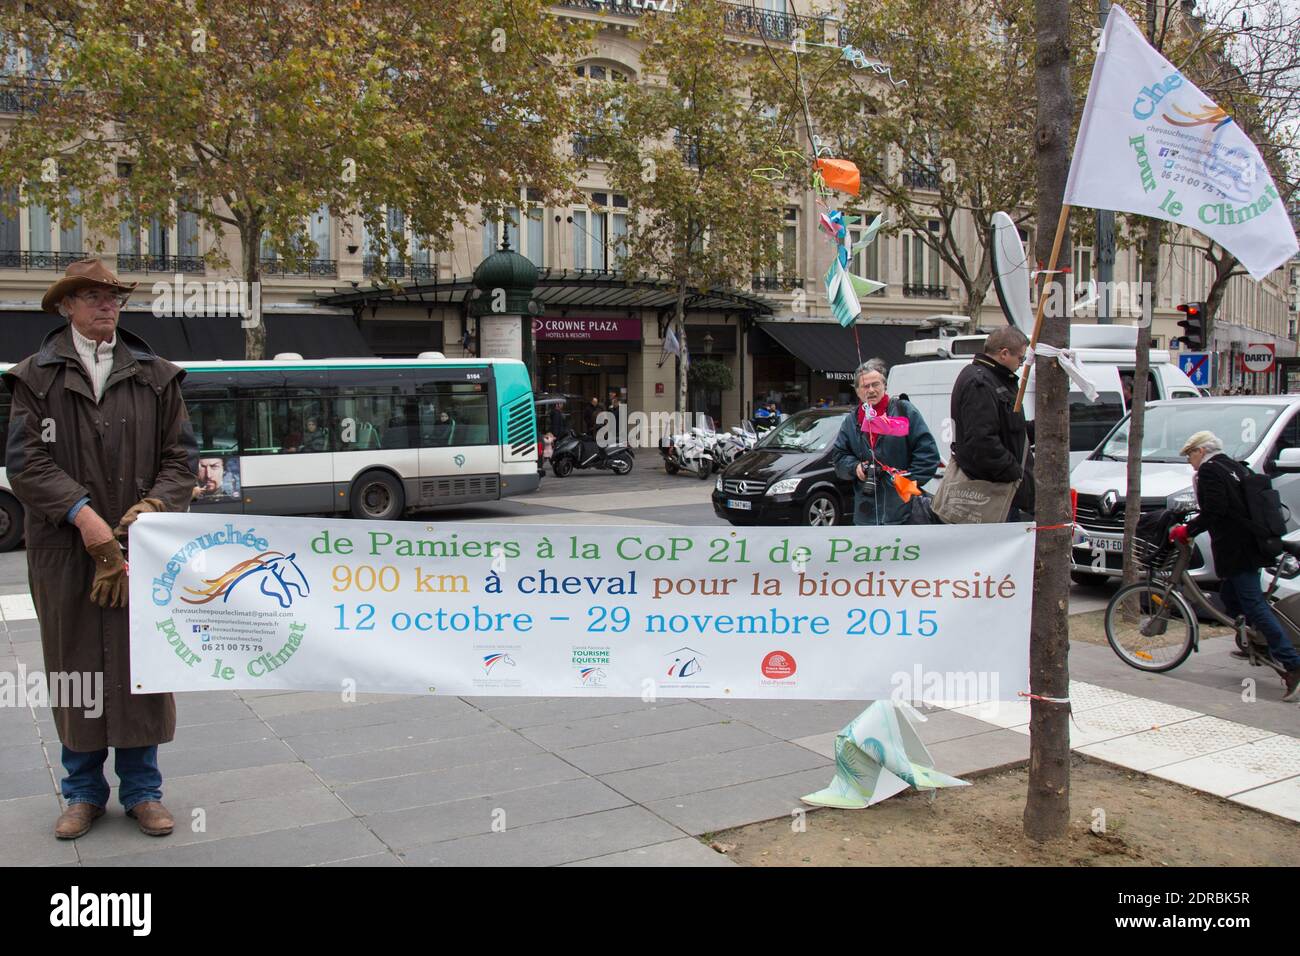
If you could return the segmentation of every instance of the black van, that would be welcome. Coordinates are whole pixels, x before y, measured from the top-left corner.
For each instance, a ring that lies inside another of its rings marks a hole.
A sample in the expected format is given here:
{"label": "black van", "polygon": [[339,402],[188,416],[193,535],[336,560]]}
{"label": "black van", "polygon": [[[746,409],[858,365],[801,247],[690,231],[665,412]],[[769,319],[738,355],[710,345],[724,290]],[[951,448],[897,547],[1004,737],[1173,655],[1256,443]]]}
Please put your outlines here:
{"label": "black van", "polygon": [[756,448],[739,458],[719,474],[712,497],[715,513],[735,525],[765,525],[794,524],[821,526],[852,524],[854,483],[836,477],[831,460],[834,441],[849,407],[837,407],[800,411],[763,436]]}

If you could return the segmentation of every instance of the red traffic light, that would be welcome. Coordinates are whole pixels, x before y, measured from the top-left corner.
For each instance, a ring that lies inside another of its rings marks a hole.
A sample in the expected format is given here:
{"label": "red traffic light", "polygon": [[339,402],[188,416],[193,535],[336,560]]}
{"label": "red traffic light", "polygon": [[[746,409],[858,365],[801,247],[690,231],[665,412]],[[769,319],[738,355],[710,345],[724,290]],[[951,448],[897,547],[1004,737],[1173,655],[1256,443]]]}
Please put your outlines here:
{"label": "red traffic light", "polygon": [[1181,304],[1176,307],[1178,311],[1186,313],[1188,316],[1193,318],[1198,317],[1201,311],[1201,306],[1198,302]]}

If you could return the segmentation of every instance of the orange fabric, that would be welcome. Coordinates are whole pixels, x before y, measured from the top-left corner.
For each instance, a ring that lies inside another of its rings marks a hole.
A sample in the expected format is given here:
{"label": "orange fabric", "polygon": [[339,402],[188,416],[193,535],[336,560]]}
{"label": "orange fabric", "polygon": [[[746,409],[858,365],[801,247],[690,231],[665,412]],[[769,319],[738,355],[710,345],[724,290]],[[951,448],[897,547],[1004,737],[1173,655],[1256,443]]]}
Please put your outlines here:
{"label": "orange fabric", "polygon": [[860,175],[856,164],[847,160],[822,158],[815,161],[814,168],[821,172],[824,181],[828,187],[856,196],[860,193]]}
{"label": "orange fabric", "polygon": [[904,503],[909,502],[911,498],[920,496],[923,493],[915,482],[904,474],[899,473],[894,476],[893,483],[893,487]]}

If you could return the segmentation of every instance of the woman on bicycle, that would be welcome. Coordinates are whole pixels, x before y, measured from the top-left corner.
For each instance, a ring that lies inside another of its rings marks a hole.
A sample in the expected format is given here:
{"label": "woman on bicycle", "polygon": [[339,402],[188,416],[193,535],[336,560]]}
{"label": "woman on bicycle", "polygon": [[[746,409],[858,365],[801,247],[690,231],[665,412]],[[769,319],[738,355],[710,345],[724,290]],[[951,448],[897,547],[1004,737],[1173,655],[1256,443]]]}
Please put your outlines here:
{"label": "woman on bicycle", "polygon": [[1220,594],[1230,615],[1238,616],[1244,613],[1250,624],[1266,638],[1273,658],[1286,669],[1284,702],[1300,701],[1300,657],[1263,597],[1259,576],[1261,568],[1271,563],[1270,557],[1262,552],[1252,531],[1242,480],[1247,473],[1243,466],[1224,453],[1221,440],[1210,431],[1198,431],[1189,437],[1181,451],[1195,470],[1194,482],[1199,514],[1186,524],[1173,527],[1169,533],[1170,541],[1185,544],[1203,531],[1209,531],[1214,564],[1220,578]]}

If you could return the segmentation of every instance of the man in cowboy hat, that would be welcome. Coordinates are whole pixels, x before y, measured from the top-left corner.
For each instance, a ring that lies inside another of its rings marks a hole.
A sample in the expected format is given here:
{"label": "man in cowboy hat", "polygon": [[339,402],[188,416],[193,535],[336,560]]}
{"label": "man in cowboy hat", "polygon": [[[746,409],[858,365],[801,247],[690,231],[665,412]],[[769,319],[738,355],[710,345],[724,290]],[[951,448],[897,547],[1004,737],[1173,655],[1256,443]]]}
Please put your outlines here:
{"label": "man in cowboy hat", "polygon": [[121,306],[136,284],[124,284],[95,258],[77,261],[44,293],[42,308],[68,321],[45,337],[39,351],[11,368],[2,379],[13,395],[6,463],[12,489],[24,506],[29,581],[38,615],[46,673],[103,674],[102,706],[93,717],[84,701],[52,701],[66,775],[61,785],[66,808],[54,827],[59,839],[79,838],[105,810],[111,792],[102,771],[110,746],[115,748],[120,802],[147,835],[170,834],[174,820],[161,802],[161,776],[157,764],[157,746],[174,738],[175,706],[171,694],[132,695],[130,682],[126,569],[122,547],[129,525],[144,511],[185,511],[196,483],[197,445],[179,387],[184,372],[156,355],[143,340],[118,326]]}

